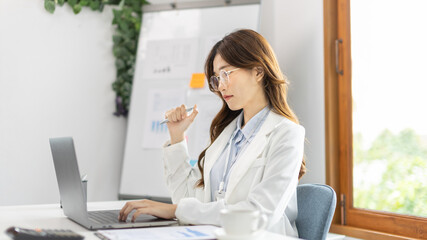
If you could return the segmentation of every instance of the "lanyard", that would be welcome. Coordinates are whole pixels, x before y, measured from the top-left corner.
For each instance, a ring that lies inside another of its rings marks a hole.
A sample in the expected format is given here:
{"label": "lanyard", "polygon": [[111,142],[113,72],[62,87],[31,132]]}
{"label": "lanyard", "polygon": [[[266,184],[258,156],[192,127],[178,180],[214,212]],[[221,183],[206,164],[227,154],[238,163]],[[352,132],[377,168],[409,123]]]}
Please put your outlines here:
{"label": "lanyard", "polygon": [[247,145],[247,144],[249,140],[258,128],[263,119],[264,119],[269,112],[270,111],[266,111],[266,112],[263,116],[258,122],[257,124],[252,131],[248,138],[245,139],[244,145],[244,149],[241,149],[241,150],[236,157],[236,161],[234,161],[230,167],[229,171],[227,171],[228,164],[230,160],[231,149],[232,141],[235,136],[235,134],[232,135],[228,143],[228,145],[226,161],[224,168],[222,179],[219,186],[216,196],[217,200],[224,198],[225,193],[224,189],[225,179],[226,175],[230,172],[241,153],[246,149]]}
{"label": "lanyard", "polygon": [[[227,175],[227,169],[230,158],[231,151],[231,147],[232,141],[234,137],[235,136],[232,136],[229,141],[228,145],[226,161],[224,167],[224,169],[222,179],[220,183],[218,191],[218,195],[222,195],[224,191],[225,176]],[[245,147],[247,143],[249,138],[245,140]],[[234,162],[230,168],[231,171],[232,166],[233,168]]]}

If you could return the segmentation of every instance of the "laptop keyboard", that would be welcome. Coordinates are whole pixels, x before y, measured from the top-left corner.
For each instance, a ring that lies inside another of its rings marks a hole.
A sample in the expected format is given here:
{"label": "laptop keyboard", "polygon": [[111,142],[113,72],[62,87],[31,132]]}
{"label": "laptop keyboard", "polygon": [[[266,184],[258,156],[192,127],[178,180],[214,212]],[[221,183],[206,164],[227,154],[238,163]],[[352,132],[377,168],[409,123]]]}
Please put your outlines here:
{"label": "laptop keyboard", "polygon": [[[88,212],[88,215],[89,219],[93,220],[99,223],[117,223],[119,222],[118,218],[119,214],[119,210],[115,211],[92,211]],[[129,220],[129,217],[128,218]]]}
{"label": "laptop keyboard", "polygon": [[[127,222],[131,222],[132,216],[132,214],[129,214],[127,219],[126,222],[120,221],[118,219],[118,215],[119,217],[120,210],[108,210],[106,211],[89,211],[88,214],[89,219],[98,223],[104,224],[109,223],[120,223],[122,224]],[[163,219],[144,214],[142,214],[136,218],[135,222],[148,222],[165,221],[165,219]]]}

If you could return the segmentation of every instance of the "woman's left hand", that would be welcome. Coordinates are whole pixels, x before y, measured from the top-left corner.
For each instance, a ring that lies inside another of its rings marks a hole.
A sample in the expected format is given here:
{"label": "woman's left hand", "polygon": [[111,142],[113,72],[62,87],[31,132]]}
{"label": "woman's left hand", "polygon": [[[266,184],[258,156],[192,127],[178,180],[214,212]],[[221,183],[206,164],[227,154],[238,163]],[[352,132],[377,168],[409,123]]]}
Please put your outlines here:
{"label": "woman's left hand", "polygon": [[118,217],[120,221],[125,221],[132,210],[137,210],[133,214],[132,219],[132,223],[140,214],[147,214],[161,218],[168,219],[175,218],[175,213],[177,206],[176,204],[170,204],[153,201],[145,199],[144,200],[134,201],[127,202],[120,212],[119,217]]}

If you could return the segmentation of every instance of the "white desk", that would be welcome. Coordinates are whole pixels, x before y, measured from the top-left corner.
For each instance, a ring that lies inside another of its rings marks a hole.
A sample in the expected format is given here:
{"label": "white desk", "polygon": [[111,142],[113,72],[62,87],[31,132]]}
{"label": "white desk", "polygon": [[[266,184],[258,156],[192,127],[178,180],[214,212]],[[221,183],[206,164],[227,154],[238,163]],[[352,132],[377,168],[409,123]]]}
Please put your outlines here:
{"label": "white desk", "polygon": [[[11,240],[5,233],[6,229],[11,226],[34,229],[34,228],[57,229],[70,229],[82,235],[87,239],[100,240],[94,235],[94,231],[89,231],[70,220],[64,215],[62,210],[59,206],[59,204],[48,204],[44,205],[33,205],[11,206],[4,206],[0,207],[0,240]],[[115,201],[113,202],[92,202],[88,203],[88,210],[92,211],[96,210],[117,209],[121,209],[126,201]],[[285,239],[285,237],[278,234],[268,233],[264,235],[265,239],[273,240],[278,239]],[[286,237],[287,240],[296,239],[297,238],[292,238]]]}

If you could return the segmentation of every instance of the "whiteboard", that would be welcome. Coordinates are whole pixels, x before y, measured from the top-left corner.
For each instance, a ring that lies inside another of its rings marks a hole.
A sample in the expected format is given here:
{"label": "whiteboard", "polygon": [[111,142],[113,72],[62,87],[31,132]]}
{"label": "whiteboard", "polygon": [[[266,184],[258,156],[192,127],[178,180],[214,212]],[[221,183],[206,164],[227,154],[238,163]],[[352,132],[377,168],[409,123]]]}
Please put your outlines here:
{"label": "whiteboard", "polygon": [[[204,89],[189,89],[189,83],[193,73],[203,73],[205,59],[213,45],[227,34],[237,29],[244,28],[257,30],[259,23],[259,4],[228,6],[181,10],[163,11],[144,13],[139,42],[128,123],[119,194],[119,198],[136,197],[146,197],[154,199],[171,198],[165,182],[161,146],[147,148],[147,137],[154,132],[147,132],[151,128],[146,124],[153,124],[152,131],[153,131],[156,110],[151,104],[160,102],[152,99],[153,91],[163,90],[168,91],[174,89],[183,93],[184,103],[188,105],[197,103],[199,107],[199,114],[188,131],[188,136],[197,136],[189,140],[189,152],[192,159],[197,159],[198,154],[205,148],[209,140],[209,134],[208,130],[212,119],[215,114],[215,107],[219,110],[221,103],[220,99],[207,90],[206,82]],[[158,107],[166,108],[164,111],[182,104],[174,101],[172,106],[168,106],[166,98]],[[164,112],[157,118],[162,119],[164,116]]]}

